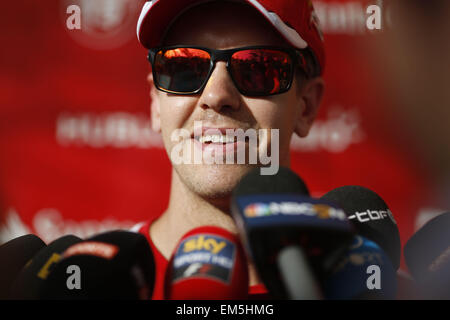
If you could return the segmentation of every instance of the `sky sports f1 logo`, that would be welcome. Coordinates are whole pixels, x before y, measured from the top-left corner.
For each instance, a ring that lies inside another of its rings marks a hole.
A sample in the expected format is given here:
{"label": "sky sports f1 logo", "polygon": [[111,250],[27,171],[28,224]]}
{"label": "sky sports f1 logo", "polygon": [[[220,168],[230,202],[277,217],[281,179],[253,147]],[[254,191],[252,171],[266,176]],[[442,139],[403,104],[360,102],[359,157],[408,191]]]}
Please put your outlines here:
{"label": "sky sports f1 logo", "polygon": [[349,220],[353,220],[356,219],[360,222],[363,223],[371,221],[385,220],[384,219],[388,218],[395,224],[397,224],[392,213],[389,209],[385,210],[368,210],[361,212],[355,212],[355,214],[348,217]]}
{"label": "sky sports f1 logo", "polygon": [[194,277],[199,278],[208,278],[217,280],[229,284],[230,281],[236,253],[236,245],[230,241],[219,236],[203,234],[189,237],[182,242],[176,251],[173,263],[173,282],[179,281],[185,279]]}
{"label": "sky sports f1 logo", "polygon": [[334,208],[325,204],[300,203],[296,202],[272,202],[270,203],[253,203],[246,206],[244,210],[244,215],[249,218],[264,217],[276,215],[301,215],[314,216],[323,219],[336,219],[346,221],[347,218],[343,210]]}

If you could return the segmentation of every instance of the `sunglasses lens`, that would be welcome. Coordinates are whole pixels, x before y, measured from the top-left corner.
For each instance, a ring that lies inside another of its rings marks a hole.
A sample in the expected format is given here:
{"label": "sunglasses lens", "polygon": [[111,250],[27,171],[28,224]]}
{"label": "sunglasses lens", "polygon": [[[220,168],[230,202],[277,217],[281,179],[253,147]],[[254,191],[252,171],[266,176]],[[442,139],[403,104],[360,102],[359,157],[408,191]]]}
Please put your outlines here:
{"label": "sunglasses lens", "polygon": [[153,67],[155,76],[155,81],[162,89],[176,93],[191,93],[199,89],[206,80],[210,69],[210,54],[204,50],[191,48],[179,48],[175,49],[168,49],[159,51],[156,55]]}
{"label": "sunglasses lens", "polygon": [[293,64],[290,55],[286,52],[269,49],[249,49],[236,52],[232,57],[230,67],[231,73],[236,84],[242,93],[248,95],[267,95],[285,92],[289,87],[292,79],[293,69]]}

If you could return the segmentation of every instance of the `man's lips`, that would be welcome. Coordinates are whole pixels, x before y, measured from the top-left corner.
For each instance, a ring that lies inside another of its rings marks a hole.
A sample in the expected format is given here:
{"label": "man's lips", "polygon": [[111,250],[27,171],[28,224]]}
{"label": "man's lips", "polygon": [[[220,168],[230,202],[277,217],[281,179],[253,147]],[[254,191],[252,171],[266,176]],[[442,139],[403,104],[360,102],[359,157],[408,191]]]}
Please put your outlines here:
{"label": "man's lips", "polygon": [[[203,128],[198,128],[192,132],[191,137],[196,147],[209,153],[215,154],[220,153],[224,155],[227,154],[234,154],[240,150],[245,150],[249,140],[245,133],[249,128],[231,127],[201,127]],[[242,134],[238,134],[237,130],[241,131]]]}
{"label": "man's lips", "polygon": [[217,128],[209,127],[202,127],[201,130],[194,130],[191,135],[191,139],[193,139],[203,144],[220,144],[218,145],[234,143],[238,142],[239,135],[243,137],[242,142],[246,142],[249,138],[244,135],[235,134],[238,129],[244,132],[249,129],[240,128],[226,127]]}

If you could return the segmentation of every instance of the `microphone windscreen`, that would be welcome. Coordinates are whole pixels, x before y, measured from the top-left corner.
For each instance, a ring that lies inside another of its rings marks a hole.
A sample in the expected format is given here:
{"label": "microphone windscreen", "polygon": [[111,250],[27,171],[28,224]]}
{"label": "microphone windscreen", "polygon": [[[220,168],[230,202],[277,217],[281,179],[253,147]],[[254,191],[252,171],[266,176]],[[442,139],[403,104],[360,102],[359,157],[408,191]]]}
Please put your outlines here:
{"label": "microphone windscreen", "polygon": [[41,299],[61,299],[68,300],[105,299],[150,300],[152,295],[155,277],[155,264],[151,249],[144,235],[132,232],[119,230],[106,232],[73,245],[64,251],[62,258],[54,267],[40,293]]}
{"label": "microphone windscreen", "polygon": [[2,261],[0,268],[0,299],[8,299],[12,285],[17,276],[21,271],[22,269],[33,256],[46,245],[39,237],[29,234],[16,238],[5,243],[0,248],[0,261]]}
{"label": "microphone windscreen", "polygon": [[325,194],[321,199],[333,202],[343,209],[357,230],[358,234],[371,240],[378,244],[382,249],[390,258],[395,270],[399,269],[401,253],[401,246],[399,230],[393,215],[386,203],[378,194],[364,187],[358,186],[344,186],[335,189]]}
{"label": "microphone windscreen", "polygon": [[173,300],[239,300],[246,299],[248,295],[248,267],[245,255],[237,236],[221,228],[210,226],[205,226],[194,229],[185,234],[178,244],[171,258],[166,272],[165,287],[165,298]]}
{"label": "microphone windscreen", "polygon": [[296,194],[309,195],[309,191],[306,185],[302,179],[290,169],[285,167],[280,167],[276,175],[261,175],[259,168],[254,169],[244,176],[233,191],[234,197],[238,196],[262,194],[272,194],[276,193],[285,194],[293,193]]}
{"label": "microphone windscreen", "polygon": [[412,236],[407,242],[404,247],[404,252],[405,260],[409,270],[413,276],[418,282],[422,288],[428,290],[423,294],[428,297],[443,298],[450,299],[450,212],[446,212],[434,218],[427,223]]}
{"label": "microphone windscreen", "polygon": [[61,254],[69,247],[83,240],[73,235],[67,235],[53,241],[47,246],[42,249],[35,255],[27,266],[23,268],[13,284],[11,291],[11,299],[17,299],[24,300],[39,299],[39,291],[42,286],[43,285],[55,264],[61,259]]}
{"label": "microphone windscreen", "polygon": [[[240,181],[233,192],[231,203],[231,212],[244,245],[248,256],[254,263],[262,280],[272,296],[283,299],[289,295],[285,283],[290,282],[283,279],[285,272],[280,270],[278,260],[282,251],[289,247],[300,248],[310,267],[318,278],[329,270],[337,260],[340,254],[344,252],[354,236],[354,229],[343,210],[336,206],[326,201],[311,198],[301,178],[287,168],[280,168],[278,175],[270,176],[261,176],[258,171],[251,172]],[[282,262],[283,268],[288,264]],[[303,270],[297,270],[299,275]]]}
{"label": "microphone windscreen", "polygon": [[355,236],[353,243],[342,257],[324,282],[324,290],[326,298],[330,300],[376,300],[380,299],[385,300],[392,300],[396,298],[397,286],[396,272],[389,258],[379,246],[374,242],[366,238],[359,236]]}

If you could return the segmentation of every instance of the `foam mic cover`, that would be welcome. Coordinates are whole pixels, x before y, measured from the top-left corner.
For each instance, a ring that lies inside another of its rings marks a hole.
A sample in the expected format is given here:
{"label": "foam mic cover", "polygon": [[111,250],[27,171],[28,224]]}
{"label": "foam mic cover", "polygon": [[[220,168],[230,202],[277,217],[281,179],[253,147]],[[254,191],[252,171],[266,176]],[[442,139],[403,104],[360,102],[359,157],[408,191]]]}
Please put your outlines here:
{"label": "foam mic cover", "polygon": [[374,242],[366,238],[359,236],[355,236],[353,243],[345,254],[341,257],[331,273],[324,282],[324,292],[327,299],[334,300],[355,300],[362,299],[366,300],[387,299],[392,300],[396,298],[397,286],[396,272],[389,258],[379,246]]}
{"label": "foam mic cover", "polygon": [[179,242],[169,262],[165,277],[165,298],[173,300],[239,300],[246,299],[248,295],[248,264],[242,247],[237,236],[221,228],[210,226],[204,226],[192,230],[185,234]]}
{"label": "foam mic cover", "polygon": [[83,240],[73,235],[67,235],[55,240],[39,251],[26,266],[22,270],[16,279],[11,290],[11,299],[17,299],[24,300],[39,299],[39,291],[46,280],[52,269],[61,258],[61,254],[69,247]]}
{"label": "foam mic cover", "polygon": [[233,191],[231,203],[231,211],[248,254],[254,262],[261,278],[272,296],[277,299],[299,299],[320,298],[314,286],[314,281],[308,281],[312,271],[315,279],[319,279],[328,272],[352,240],[354,232],[351,224],[341,209],[329,203],[310,198],[306,187],[301,178],[289,169],[285,168],[280,168],[279,174],[271,176],[261,176],[258,169],[252,170],[248,175],[244,176]]}
{"label": "foam mic cover", "polygon": [[107,232],[94,236],[84,241],[75,244],[66,249],[62,255],[62,259],[55,265],[40,291],[40,299],[72,299],[76,300],[97,299],[108,299],[147,300],[151,299],[155,278],[155,266],[152,251],[145,237],[137,233],[119,230]]}
{"label": "foam mic cover", "polygon": [[233,193],[240,196],[260,194],[271,194],[275,193],[282,194],[299,194],[309,196],[310,194],[307,186],[303,180],[289,168],[284,167],[280,167],[276,175],[260,175],[260,168],[253,169],[243,177],[238,185],[234,188]]}
{"label": "foam mic cover", "polygon": [[383,199],[376,193],[364,187],[358,186],[344,186],[335,189],[325,194],[321,199],[333,202],[343,209],[357,230],[358,234],[371,240],[378,244],[389,257],[396,271],[400,267],[401,247],[400,236],[397,224],[391,211]]}
{"label": "foam mic cover", "polygon": [[33,256],[46,245],[39,237],[29,234],[16,238],[5,243],[0,248],[0,261],[2,262],[0,265],[0,299],[8,299],[12,284],[22,269]]}
{"label": "foam mic cover", "polygon": [[404,246],[404,254],[406,263],[411,274],[416,279],[420,289],[423,291],[422,294],[425,298],[442,299],[450,299],[450,212],[446,212],[434,218],[427,223],[412,236]]}

